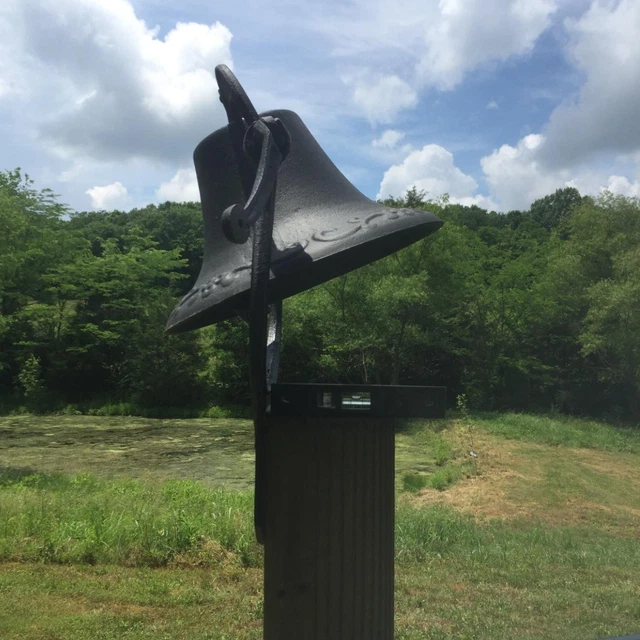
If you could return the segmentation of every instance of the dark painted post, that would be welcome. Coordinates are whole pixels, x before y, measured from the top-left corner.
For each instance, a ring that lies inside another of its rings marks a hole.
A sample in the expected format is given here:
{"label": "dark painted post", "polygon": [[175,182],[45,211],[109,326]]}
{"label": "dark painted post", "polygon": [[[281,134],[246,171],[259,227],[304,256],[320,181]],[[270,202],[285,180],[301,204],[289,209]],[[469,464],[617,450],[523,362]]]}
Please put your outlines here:
{"label": "dark painted post", "polygon": [[264,581],[264,640],[389,640],[393,639],[394,531],[394,430],[388,419],[363,418],[279,417],[267,421],[268,478]]}
{"label": "dark painted post", "polygon": [[271,411],[266,423],[268,477],[266,503],[264,640],[391,640],[393,636],[394,534],[394,446],[396,417],[434,417],[444,414],[445,389],[441,387],[299,384],[274,384],[271,389]]}

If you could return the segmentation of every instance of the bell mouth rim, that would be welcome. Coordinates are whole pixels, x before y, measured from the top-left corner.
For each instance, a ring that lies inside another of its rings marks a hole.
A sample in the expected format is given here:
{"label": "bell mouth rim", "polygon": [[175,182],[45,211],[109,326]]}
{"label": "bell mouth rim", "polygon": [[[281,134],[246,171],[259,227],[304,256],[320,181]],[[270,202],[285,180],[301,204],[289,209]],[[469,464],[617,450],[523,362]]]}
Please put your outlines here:
{"label": "bell mouth rim", "polygon": [[[417,224],[401,227],[394,231],[372,237],[364,232],[355,244],[352,237],[327,243],[334,250],[316,251],[312,255],[303,250],[275,265],[273,261],[268,294],[269,303],[288,298],[390,255],[426,237],[441,228],[444,222],[433,213],[423,210],[404,210],[427,218]],[[165,326],[165,334],[176,334],[198,329],[229,319],[248,311],[251,263],[233,275],[231,283],[220,287],[229,292],[221,299],[203,289],[222,275],[201,282],[202,271],[193,287],[173,310]],[[287,273],[276,273],[285,265],[288,269]],[[350,244],[339,249],[348,239]],[[367,246],[369,251],[362,251],[363,244]],[[375,259],[371,261],[371,253],[375,253]],[[383,209],[388,209],[380,205],[376,205]],[[218,281],[214,288],[222,283]]]}

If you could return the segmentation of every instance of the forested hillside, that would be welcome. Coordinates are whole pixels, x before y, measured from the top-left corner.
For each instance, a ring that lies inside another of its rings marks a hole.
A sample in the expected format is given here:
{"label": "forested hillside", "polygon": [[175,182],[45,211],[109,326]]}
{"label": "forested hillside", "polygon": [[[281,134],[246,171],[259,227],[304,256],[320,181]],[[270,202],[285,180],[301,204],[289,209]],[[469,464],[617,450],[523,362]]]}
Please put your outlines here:
{"label": "forested hillside", "polygon": [[[504,408],[585,413],[636,421],[640,416],[640,201],[606,193],[594,200],[568,187],[533,203],[529,210],[499,214],[478,208],[425,200],[425,194],[410,190],[405,199],[388,205],[429,208],[446,221],[441,231],[397,254],[286,301],[281,379],[288,381],[324,381],[447,385],[451,400],[462,394],[472,408]],[[163,336],[164,321],[181,295],[188,291],[199,270],[202,253],[202,229],[199,203],[166,203],[125,212],[73,212],[64,207],[50,191],[38,189],[18,170],[0,173],[0,404],[3,410],[79,411],[124,401],[141,408],[188,408],[201,411],[214,404],[243,403],[247,397],[247,330],[241,319],[180,336]]]}

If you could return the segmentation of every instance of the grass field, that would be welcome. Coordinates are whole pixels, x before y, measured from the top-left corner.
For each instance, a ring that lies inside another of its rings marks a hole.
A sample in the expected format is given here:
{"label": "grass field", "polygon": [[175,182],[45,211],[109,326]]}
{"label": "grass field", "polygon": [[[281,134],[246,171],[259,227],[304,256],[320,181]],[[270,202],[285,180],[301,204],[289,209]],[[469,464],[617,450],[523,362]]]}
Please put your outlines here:
{"label": "grass field", "polygon": [[[9,640],[168,639],[260,639],[262,552],[252,537],[250,485],[252,481],[251,424],[240,420],[156,420],[70,416],[32,417],[0,418],[0,638]],[[640,632],[640,431],[577,419],[509,414],[491,414],[404,425],[397,433],[396,636],[398,640],[541,638],[591,639]]]}

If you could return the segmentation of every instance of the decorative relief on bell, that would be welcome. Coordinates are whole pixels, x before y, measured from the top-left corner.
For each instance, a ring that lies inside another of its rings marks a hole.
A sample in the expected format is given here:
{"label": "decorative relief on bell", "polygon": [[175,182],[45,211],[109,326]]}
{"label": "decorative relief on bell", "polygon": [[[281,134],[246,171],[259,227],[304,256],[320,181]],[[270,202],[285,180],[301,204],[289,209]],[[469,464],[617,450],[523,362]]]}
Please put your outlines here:
{"label": "decorative relief on bell", "polygon": [[320,231],[313,234],[312,239],[318,242],[334,242],[346,239],[355,234],[362,228],[360,226],[350,229],[341,229],[333,228]]}
{"label": "decorative relief on bell", "polygon": [[[404,216],[414,216],[415,212],[409,209],[390,209],[386,211],[376,212],[363,219],[359,215],[348,220],[347,224],[354,225],[350,228],[338,227],[326,229],[313,233],[310,239],[291,244],[277,254],[272,261],[273,268],[295,257],[295,255],[305,251],[311,242],[328,243],[343,241],[370,228],[375,228],[381,226],[387,221],[394,221]],[[202,300],[206,299],[219,287],[224,288],[228,287],[236,281],[242,273],[250,271],[250,265],[245,265],[224,273],[216,275],[206,282],[193,288],[180,302],[174,313],[185,305],[192,306],[198,297]]]}

